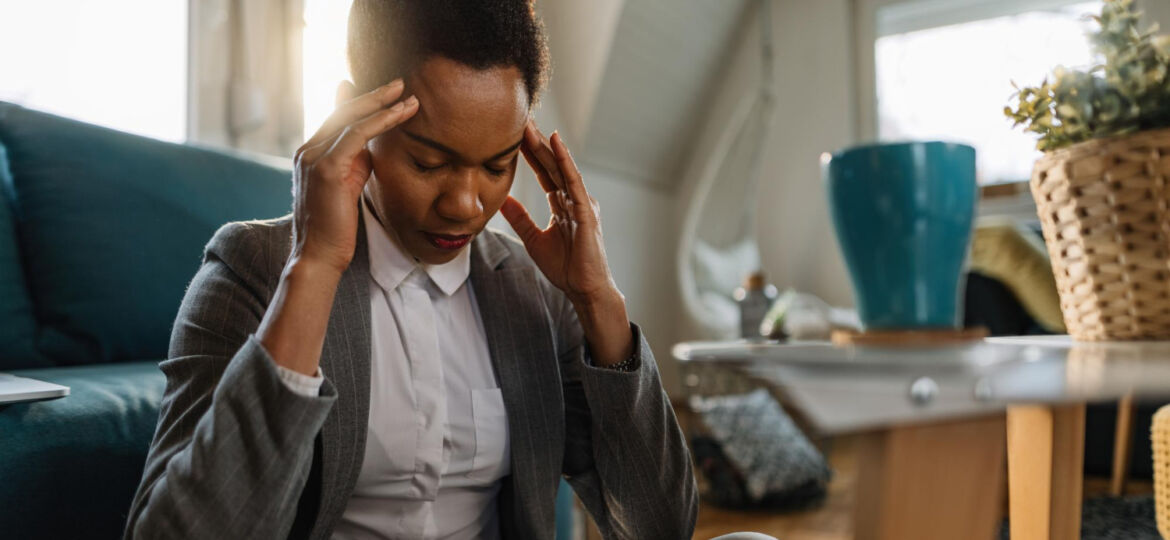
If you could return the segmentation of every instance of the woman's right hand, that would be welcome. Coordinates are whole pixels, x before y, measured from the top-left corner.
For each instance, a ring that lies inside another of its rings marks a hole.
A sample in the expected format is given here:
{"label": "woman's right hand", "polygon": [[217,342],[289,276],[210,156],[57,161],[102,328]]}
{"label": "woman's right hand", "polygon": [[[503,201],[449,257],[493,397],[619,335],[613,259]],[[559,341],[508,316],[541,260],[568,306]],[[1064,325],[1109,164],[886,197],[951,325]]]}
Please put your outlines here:
{"label": "woman's right hand", "polygon": [[372,170],[372,165],[367,143],[373,138],[405,122],[418,111],[418,100],[413,96],[398,102],[404,89],[403,80],[399,79],[341,104],[319,129],[295,154],[293,244],[290,259],[322,266],[343,273],[354,257],[359,214],[359,199]]}

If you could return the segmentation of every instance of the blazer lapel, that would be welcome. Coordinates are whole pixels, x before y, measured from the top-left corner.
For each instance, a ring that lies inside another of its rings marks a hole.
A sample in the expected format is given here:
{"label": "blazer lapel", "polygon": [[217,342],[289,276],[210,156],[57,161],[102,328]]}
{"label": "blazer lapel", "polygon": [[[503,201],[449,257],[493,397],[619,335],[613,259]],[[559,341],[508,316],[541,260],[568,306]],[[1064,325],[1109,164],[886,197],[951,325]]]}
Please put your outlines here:
{"label": "blazer lapel", "polygon": [[508,422],[512,468],[511,485],[515,500],[501,505],[501,509],[512,507],[511,515],[500,525],[519,528],[509,532],[521,537],[549,537],[555,526],[554,499],[560,476],[563,449],[564,421],[559,369],[550,318],[544,303],[535,267],[509,261],[509,249],[491,232],[482,232],[474,243],[470,277],[489,347],[492,364],[503,396]]}
{"label": "blazer lapel", "polygon": [[312,538],[326,538],[344,511],[359,475],[364,455],[368,422],[370,391],[371,328],[368,251],[363,221],[359,215],[354,258],[339,282],[327,329],[320,363],[322,372],[335,387],[337,398],[320,434],[321,466],[321,484],[320,501]]}

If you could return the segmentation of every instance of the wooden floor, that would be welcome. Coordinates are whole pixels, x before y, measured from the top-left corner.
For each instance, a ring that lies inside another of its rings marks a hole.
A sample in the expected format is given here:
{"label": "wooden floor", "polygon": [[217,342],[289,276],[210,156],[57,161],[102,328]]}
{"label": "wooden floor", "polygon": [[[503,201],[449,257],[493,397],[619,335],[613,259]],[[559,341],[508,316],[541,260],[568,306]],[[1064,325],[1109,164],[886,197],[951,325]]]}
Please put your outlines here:
{"label": "wooden floor", "polygon": [[[835,474],[829,486],[827,498],[822,506],[816,509],[786,513],[747,512],[724,510],[701,503],[694,540],[706,540],[719,535],[741,531],[761,532],[784,540],[850,540],[853,535],[851,520],[857,471],[857,448],[856,439],[849,437],[841,437],[826,445],[828,457]],[[1086,497],[1107,494],[1109,489],[1109,478],[1085,478],[1084,491]],[[1127,495],[1153,493],[1152,481],[1132,480],[1127,485]],[[1006,516],[1006,499],[1004,510]]]}
{"label": "wooden floor", "polygon": [[851,518],[854,498],[854,487],[857,474],[856,439],[846,437],[834,440],[827,446],[828,458],[835,475],[829,485],[827,498],[819,508],[780,514],[772,512],[749,512],[725,510],[701,503],[694,538],[704,540],[727,533],[745,531],[764,533],[785,540],[849,540],[852,536]]}

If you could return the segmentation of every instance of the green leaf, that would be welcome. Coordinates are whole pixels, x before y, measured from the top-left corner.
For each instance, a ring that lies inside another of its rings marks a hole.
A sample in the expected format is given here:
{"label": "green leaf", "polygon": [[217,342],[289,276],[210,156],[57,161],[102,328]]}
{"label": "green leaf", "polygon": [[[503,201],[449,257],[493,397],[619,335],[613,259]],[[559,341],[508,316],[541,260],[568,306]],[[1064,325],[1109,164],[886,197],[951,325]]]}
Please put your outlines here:
{"label": "green leaf", "polygon": [[1017,91],[1008,98],[1015,101],[1015,108],[1005,106],[1004,114],[1025,131],[1038,134],[1037,149],[1050,150],[1092,138],[1129,133],[1139,130],[1170,126],[1170,36],[1159,36],[1157,24],[1143,31],[1138,26],[1140,16],[1131,0],[1106,0],[1100,14],[1088,17],[1098,28],[1088,36],[1099,61],[1087,69],[1079,70],[1058,65],[1038,86],[1020,86],[1011,80],[1012,87]]}

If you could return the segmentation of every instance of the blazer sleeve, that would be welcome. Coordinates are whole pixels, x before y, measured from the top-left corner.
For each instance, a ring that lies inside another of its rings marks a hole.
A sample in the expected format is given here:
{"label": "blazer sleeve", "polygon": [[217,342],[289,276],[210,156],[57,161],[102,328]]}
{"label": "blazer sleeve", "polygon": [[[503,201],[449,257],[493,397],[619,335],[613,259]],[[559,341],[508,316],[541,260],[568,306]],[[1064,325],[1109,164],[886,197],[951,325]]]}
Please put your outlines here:
{"label": "blazer sleeve", "polygon": [[629,373],[593,366],[579,322],[571,305],[566,300],[560,309],[558,342],[566,416],[566,442],[563,473],[605,538],[670,539],[692,538],[698,509],[698,497],[690,454],[668,398],[663,388],[652,352],[637,325],[631,325],[636,347],[636,369]]}
{"label": "blazer sleeve", "polygon": [[188,288],[173,329],[168,359],[159,365],[168,379],[156,431],[147,457],[144,474],[132,504],[124,538],[286,538],[293,524],[298,501],[310,471],[315,440],[337,395],[327,380],[317,396],[302,396],[281,381],[276,364],[254,336],[270,300],[268,247],[259,231],[246,224],[230,224],[219,230],[207,247],[202,265]]}

